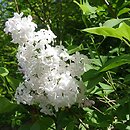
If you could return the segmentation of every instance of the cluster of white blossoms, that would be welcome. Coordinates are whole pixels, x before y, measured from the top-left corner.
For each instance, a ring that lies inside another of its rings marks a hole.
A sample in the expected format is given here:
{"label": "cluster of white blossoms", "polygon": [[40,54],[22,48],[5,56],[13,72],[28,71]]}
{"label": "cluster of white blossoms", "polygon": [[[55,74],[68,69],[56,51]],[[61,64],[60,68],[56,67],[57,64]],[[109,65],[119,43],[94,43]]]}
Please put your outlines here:
{"label": "cluster of white blossoms", "polygon": [[32,16],[23,17],[23,13],[17,14],[19,13],[14,13],[14,17],[7,19],[9,20],[5,23],[5,27],[4,31],[11,34],[12,38],[12,42],[19,44],[17,55],[18,63],[20,67],[20,71],[24,74],[24,82],[20,84],[16,91],[15,98],[19,104],[20,103],[31,105],[34,104],[38,104],[41,109],[41,112],[51,115],[60,108],[65,107],[69,107],[76,103],[80,104],[84,98],[84,88],[83,83],[81,79],[81,75],[86,71],[84,66],[88,63],[88,58],[84,55],[83,55],[78,52],[72,55],[68,54],[66,49],[62,45],[58,45],[54,46],[54,40],[56,37],[49,27],[48,30],[42,29],[39,31],[35,31],[37,25],[32,22]]}

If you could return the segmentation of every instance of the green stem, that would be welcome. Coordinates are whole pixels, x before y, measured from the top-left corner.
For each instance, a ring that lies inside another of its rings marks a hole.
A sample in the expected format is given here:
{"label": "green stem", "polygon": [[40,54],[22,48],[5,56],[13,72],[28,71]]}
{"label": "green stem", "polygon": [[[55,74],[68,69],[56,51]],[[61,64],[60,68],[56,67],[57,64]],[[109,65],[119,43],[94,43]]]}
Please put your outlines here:
{"label": "green stem", "polygon": [[20,12],[20,10],[19,9],[17,0],[13,0],[15,1],[16,10],[19,14]]}
{"label": "green stem", "polygon": [[87,29],[88,26],[86,20],[85,15],[82,15],[82,19]]}
{"label": "green stem", "polygon": [[101,58],[98,52],[97,48],[93,39],[91,35],[91,39],[93,44],[98,57],[102,65],[103,65],[102,59]]}
{"label": "green stem", "polygon": [[110,71],[106,72],[107,75],[111,85],[112,86],[115,91],[116,89],[114,85],[112,77],[110,73]]}
{"label": "green stem", "polygon": [[126,41],[123,37],[123,41],[130,47],[130,45],[127,41],[127,39]]}

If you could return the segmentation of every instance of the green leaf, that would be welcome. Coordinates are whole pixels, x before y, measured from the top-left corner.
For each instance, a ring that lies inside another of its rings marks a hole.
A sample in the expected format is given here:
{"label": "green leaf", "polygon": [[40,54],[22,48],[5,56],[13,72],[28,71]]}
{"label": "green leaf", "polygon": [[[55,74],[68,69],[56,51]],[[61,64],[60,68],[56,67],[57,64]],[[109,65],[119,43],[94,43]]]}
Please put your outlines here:
{"label": "green leaf", "polygon": [[[81,123],[79,126],[79,130],[86,130],[86,129]],[[87,126],[88,126],[88,124],[84,124]]]}
{"label": "green leaf", "polygon": [[[106,62],[105,63],[99,70],[96,70],[92,69],[86,72],[82,75],[82,79],[84,82],[88,81],[88,84],[86,85],[88,90],[93,88],[95,86],[100,82],[101,82],[104,74],[104,72],[109,70],[120,66],[128,63],[129,65],[130,63],[130,55],[126,54],[128,55],[123,54],[125,55],[118,56],[112,59],[111,59]],[[106,94],[110,94],[109,93],[113,92],[113,91],[112,87],[111,90],[106,92]],[[102,87],[109,87],[107,86],[103,86],[101,83]]]}
{"label": "green leaf", "polygon": [[25,124],[21,126],[20,127],[18,130],[30,130],[30,128],[31,124]]}
{"label": "green leaf", "polygon": [[7,75],[8,75],[9,71],[5,68],[4,67],[0,67],[0,75],[3,77]]}
{"label": "green leaf", "polygon": [[124,79],[124,83],[130,83],[130,74],[126,75]]}
{"label": "green leaf", "polygon": [[116,3],[116,7],[117,9],[121,7],[123,4],[124,2],[125,4],[125,0],[116,0],[119,2]]}
{"label": "green leaf", "polygon": [[104,74],[99,72],[99,71],[92,69],[86,72],[82,75],[82,79],[84,82],[88,81],[87,88],[87,92],[90,88],[90,90],[95,86],[102,80],[103,75]]}
{"label": "green leaf", "polygon": [[130,47],[130,44],[126,41],[129,40],[130,42],[130,34],[129,36],[130,32],[130,26],[129,26],[125,23],[123,22],[122,24],[121,22],[118,28],[104,27],[106,26],[99,27],[89,28],[81,30],[87,32],[98,35],[107,36],[118,38],[122,40]]}
{"label": "green leaf", "polygon": [[82,79],[84,82],[90,80],[95,77],[99,75],[99,72],[97,70],[93,69],[90,70],[86,72],[82,75]]}
{"label": "green leaf", "polygon": [[11,103],[8,99],[4,97],[0,97],[0,113],[4,113],[9,112],[16,108],[18,106],[15,104]]}
{"label": "green leaf", "polygon": [[70,122],[73,122],[73,117],[72,119],[71,115],[68,115],[70,114],[66,111],[60,111],[57,116],[57,130],[61,130],[63,128],[67,127]]}
{"label": "green leaf", "polygon": [[97,8],[95,7],[90,6],[89,2],[87,1],[89,0],[83,0],[83,2],[80,2],[80,4],[76,1],[73,2],[75,3],[82,9],[83,13],[84,14],[89,15],[87,14],[95,13]]}
{"label": "green leaf", "polygon": [[31,126],[30,130],[46,130],[53,124],[53,120],[49,117],[43,117],[41,118],[37,121]]}
{"label": "green leaf", "polygon": [[130,8],[123,8],[122,11],[121,9],[117,15],[118,17],[123,14],[126,13],[128,13],[130,10]]}
{"label": "green leaf", "polygon": [[115,19],[107,20],[103,25],[103,26],[108,27],[113,27],[117,25],[123,21],[129,20],[130,18],[125,18],[123,19]]}
{"label": "green leaf", "polygon": [[107,71],[111,69],[115,68],[128,63],[129,65],[130,63],[130,55],[126,54],[123,55],[119,56],[118,56],[114,58],[109,60],[103,65],[99,71],[102,72]]}
{"label": "green leaf", "polygon": [[130,130],[130,125],[126,127],[126,130]]}
{"label": "green leaf", "polygon": [[101,86],[103,92],[107,97],[110,93],[114,92],[114,88],[111,86],[107,84],[101,83],[98,84]]}
{"label": "green leaf", "polygon": [[98,117],[96,113],[94,112],[95,111],[89,108],[84,108],[85,112],[86,110],[86,114],[85,118],[86,116],[86,121],[92,125],[98,125]]}
{"label": "green leaf", "polygon": [[67,125],[66,130],[74,130],[74,122],[71,122]]}
{"label": "green leaf", "polygon": [[124,39],[125,38],[130,41],[130,26],[129,26],[125,23],[124,22],[119,25],[119,28],[116,29],[118,33],[119,31],[121,35]]}
{"label": "green leaf", "polygon": [[95,27],[93,28],[89,28],[81,30],[87,32],[88,32],[93,34],[105,36],[108,36],[117,38],[122,39],[122,37],[120,33],[118,33],[120,32],[116,30],[116,29],[108,27]]}
{"label": "green leaf", "polygon": [[10,86],[15,90],[17,90],[15,89],[19,86],[20,80],[18,79],[16,79],[12,77],[8,76],[6,76],[6,78]]}
{"label": "green leaf", "polygon": [[[100,55],[101,60],[97,58],[92,59],[91,62],[94,66],[94,67],[98,67],[98,68],[102,66],[102,64],[103,63],[104,63],[108,60],[108,56],[104,56]],[[102,61],[102,63],[100,62]]]}
{"label": "green leaf", "polygon": [[68,53],[71,54],[75,53],[75,52],[84,50],[84,48],[83,44],[78,45],[80,46],[72,45],[73,46],[68,46],[68,47],[67,50],[68,48]]}
{"label": "green leaf", "polygon": [[103,77],[103,73],[102,75],[100,75],[88,81],[87,88],[86,86],[87,92],[88,93],[90,93],[99,82],[102,81]]}
{"label": "green leaf", "polygon": [[118,130],[130,130],[130,129],[126,129],[127,125],[121,122],[115,122],[115,128]]}
{"label": "green leaf", "polygon": [[87,124],[98,127],[98,126],[101,127],[105,127],[109,126],[109,121],[108,123],[109,119],[109,116],[105,115],[104,115],[101,113],[100,113],[97,111],[90,108],[84,108],[85,113],[86,111],[85,121],[83,121]]}

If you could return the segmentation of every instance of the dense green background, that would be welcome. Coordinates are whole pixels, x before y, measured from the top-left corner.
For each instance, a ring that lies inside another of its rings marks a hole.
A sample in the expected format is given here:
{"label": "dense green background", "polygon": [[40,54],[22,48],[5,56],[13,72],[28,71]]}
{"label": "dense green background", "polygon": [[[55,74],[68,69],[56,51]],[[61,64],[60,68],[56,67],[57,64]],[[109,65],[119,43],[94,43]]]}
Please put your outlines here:
{"label": "dense green background", "polygon": [[[72,130],[130,130],[130,25],[129,19],[130,17],[130,0],[79,0],[75,1],[71,0],[1,0],[0,3],[0,130]],[[47,116],[39,112],[39,109],[36,105],[32,106],[17,104],[14,99],[14,93],[20,82],[22,82],[22,75],[18,70],[17,60],[15,56],[17,52],[17,45],[11,43],[11,37],[4,33],[4,26],[5,22],[8,18],[12,17],[14,12],[24,12],[25,15],[32,15],[34,23],[38,24],[38,29],[45,28],[47,24],[51,27],[52,31],[57,35],[56,44],[63,44],[68,49],[68,53],[72,54],[77,51],[88,56],[91,60],[91,65],[86,66],[90,70],[83,74],[82,78],[85,84],[86,96],[89,100],[84,104],[84,108],[78,108],[76,104],[69,109],[65,108],[56,113],[56,116]],[[94,100],[95,104],[91,105]]]}

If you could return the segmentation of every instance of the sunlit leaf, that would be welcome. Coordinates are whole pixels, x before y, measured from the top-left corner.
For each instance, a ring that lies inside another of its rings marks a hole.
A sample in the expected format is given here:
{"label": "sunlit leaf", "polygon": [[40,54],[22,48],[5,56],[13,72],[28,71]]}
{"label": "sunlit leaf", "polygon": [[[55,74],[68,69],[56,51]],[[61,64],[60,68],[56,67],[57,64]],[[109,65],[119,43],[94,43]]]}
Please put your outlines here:
{"label": "sunlit leaf", "polygon": [[81,30],[87,32],[88,32],[93,34],[105,36],[113,37],[118,38],[122,40],[124,40],[125,44],[126,43],[129,47],[130,45],[126,40],[126,39],[130,41],[130,34],[129,36],[130,32],[130,26],[129,26],[125,23],[123,22],[122,24],[121,22],[118,28],[106,27],[105,26],[99,27],[89,28]]}
{"label": "sunlit leaf", "polygon": [[116,29],[118,33],[119,31],[121,35],[124,39],[125,38],[130,41],[130,26],[129,26],[125,23],[124,22],[120,24],[119,28]]}
{"label": "sunlit leaf", "polygon": [[114,88],[111,86],[107,84],[101,83],[100,81],[99,85],[101,86],[103,94],[104,93],[107,97],[110,93],[114,92]]}
{"label": "sunlit leaf", "polygon": [[123,19],[111,19],[106,21],[103,25],[103,26],[108,27],[113,27],[117,25],[123,21],[129,20],[130,18],[125,18]]}
{"label": "sunlit leaf", "polygon": [[116,29],[108,27],[96,27],[92,28],[89,28],[81,30],[87,32],[94,34],[105,36],[108,36],[117,38],[122,39],[122,36],[121,35]]}
{"label": "sunlit leaf", "polygon": [[128,13],[130,10],[130,8],[123,8],[122,11],[121,9],[117,15],[118,17],[123,14],[126,13]]}
{"label": "sunlit leaf", "polygon": [[95,13],[97,8],[95,7],[93,7],[89,4],[88,0],[82,0],[84,1],[79,3],[76,1],[73,2],[76,3],[82,10],[84,15],[85,14]]}
{"label": "sunlit leaf", "polygon": [[9,71],[5,68],[4,67],[0,67],[0,75],[3,77],[7,75],[8,75]]}

